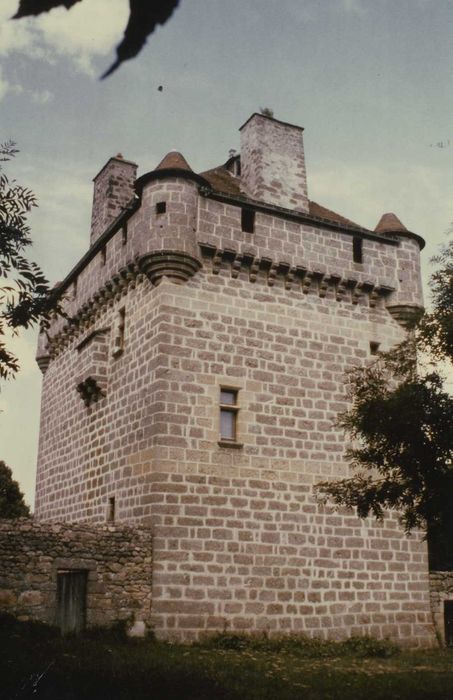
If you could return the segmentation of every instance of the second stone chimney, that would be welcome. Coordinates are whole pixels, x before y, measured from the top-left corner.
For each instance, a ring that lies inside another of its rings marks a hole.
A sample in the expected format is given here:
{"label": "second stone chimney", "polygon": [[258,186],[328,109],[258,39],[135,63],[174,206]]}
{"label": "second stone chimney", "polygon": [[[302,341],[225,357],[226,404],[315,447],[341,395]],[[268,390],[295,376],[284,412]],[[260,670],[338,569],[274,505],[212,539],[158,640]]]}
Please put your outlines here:
{"label": "second stone chimney", "polygon": [[125,160],[120,153],[116,157],[111,157],[94,179],[94,186],[90,245],[94,243],[134,197],[134,185],[136,177],[137,165],[130,161]]}
{"label": "second stone chimney", "polygon": [[266,203],[301,212],[308,212],[307,184],[303,140],[303,128],[283,122],[255,112],[240,129],[241,135],[241,182],[243,191],[248,197]]}

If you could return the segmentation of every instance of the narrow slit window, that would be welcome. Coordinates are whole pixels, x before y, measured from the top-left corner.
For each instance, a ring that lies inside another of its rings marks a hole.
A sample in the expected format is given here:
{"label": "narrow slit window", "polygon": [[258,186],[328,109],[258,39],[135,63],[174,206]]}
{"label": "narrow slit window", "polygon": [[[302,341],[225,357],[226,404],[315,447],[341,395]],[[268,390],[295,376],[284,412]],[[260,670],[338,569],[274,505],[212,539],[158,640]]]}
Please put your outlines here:
{"label": "narrow slit window", "polygon": [[115,496],[111,496],[113,497],[109,497],[108,502],[107,521],[110,522],[114,522],[115,518]]}
{"label": "narrow slit window", "polygon": [[107,255],[106,246],[104,245],[101,250],[101,265],[103,266],[107,265],[106,264]]}
{"label": "narrow slit window", "polygon": [[122,228],[122,244],[123,246],[127,244],[128,236],[128,228],[126,223]]}
{"label": "narrow slit window", "polygon": [[353,261],[356,263],[363,263],[363,239],[359,237],[353,237]]}
{"label": "narrow slit window", "polygon": [[242,231],[249,233],[254,233],[255,217],[255,211],[245,208],[241,208],[241,225]]}
{"label": "narrow slit window", "polygon": [[222,388],[220,391],[220,437],[222,441],[227,441],[236,442],[237,436],[237,417],[239,409],[238,404],[238,392],[237,390]]}
{"label": "narrow slit window", "polygon": [[158,215],[166,213],[166,201],[156,202],[156,214],[158,214]]}

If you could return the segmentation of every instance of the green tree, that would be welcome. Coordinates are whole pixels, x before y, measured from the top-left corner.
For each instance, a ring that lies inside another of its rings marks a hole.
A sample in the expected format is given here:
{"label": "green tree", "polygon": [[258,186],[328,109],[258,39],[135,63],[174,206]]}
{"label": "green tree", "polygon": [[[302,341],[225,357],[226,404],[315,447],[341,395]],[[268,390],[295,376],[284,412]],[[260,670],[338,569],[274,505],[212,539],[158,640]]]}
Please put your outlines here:
{"label": "green tree", "polygon": [[442,360],[447,359],[453,362],[453,240],[447,245],[442,247],[438,256],[434,257],[431,261],[438,266],[430,278],[430,283],[433,305],[433,311],[425,316],[422,320],[418,335],[420,347],[432,354],[435,359]]}
{"label": "green tree", "polygon": [[[38,265],[25,257],[24,253],[31,244],[30,230],[27,224],[27,216],[31,209],[36,206],[36,199],[32,191],[10,180],[0,167],[0,378],[7,379],[15,375],[19,368],[17,357],[7,346],[5,338],[7,334],[17,334],[19,330],[28,328],[39,322],[46,326],[52,307],[52,299],[47,281]],[[16,156],[18,151],[14,142],[10,141],[0,145],[0,161],[5,162]]]}
{"label": "green tree", "polygon": [[448,568],[453,565],[453,398],[446,389],[442,374],[430,365],[420,373],[418,358],[422,352],[437,360],[451,361],[453,357],[453,245],[449,244],[434,261],[440,266],[432,276],[430,284],[433,296],[433,309],[409,334],[406,340],[388,352],[381,353],[375,361],[367,366],[354,368],[347,376],[350,404],[350,409],[340,415],[337,422],[352,443],[346,454],[354,473],[351,477],[317,484],[317,493],[326,501],[356,509],[361,519],[371,515],[382,520],[386,509],[396,509],[406,532],[420,527],[429,539],[432,568]]}
{"label": "green tree", "polygon": [[0,518],[8,518],[28,517],[30,514],[29,507],[25,504],[23,495],[18,484],[12,477],[12,470],[6,465],[4,461],[0,461]]}

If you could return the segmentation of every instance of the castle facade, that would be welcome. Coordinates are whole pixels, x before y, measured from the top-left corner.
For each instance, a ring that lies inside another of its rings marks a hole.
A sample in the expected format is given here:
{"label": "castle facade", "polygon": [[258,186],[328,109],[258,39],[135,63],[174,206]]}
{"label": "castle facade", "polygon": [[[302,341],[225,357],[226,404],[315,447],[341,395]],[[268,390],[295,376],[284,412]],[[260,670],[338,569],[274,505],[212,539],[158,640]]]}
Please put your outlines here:
{"label": "castle facade", "polygon": [[372,232],[308,199],[302,128],[254,113],[241,128],[241,152],[219,167],[196,175],[181,154],[171,151],[155,169],[136,179],[136,165],[119,155],[110,159],[95,179],[90,248],[58,288],[68,316],[56,318],[40,337],[37,360],[43,374],[42,406],[35,516],[42,521],[121,523],[151,528],[153,536],[151,623],[160,638],[187,639],[223,629],[248,632],[299,633],[335,638],[364,633],[424,646],[433,643],[426,545],[417,534],[407,539],[392,513],[383,522],[359,521],[351,511],[335,512],[317,503],[312,490],[317,481],[347,476],[345,437],[332,423],[347,406],[344,375],[348,368],[368,362],[379,349],[386,350],[404,338],[406,325],[423,307],[419,259],[423,241],[392,214],[386,214]]}

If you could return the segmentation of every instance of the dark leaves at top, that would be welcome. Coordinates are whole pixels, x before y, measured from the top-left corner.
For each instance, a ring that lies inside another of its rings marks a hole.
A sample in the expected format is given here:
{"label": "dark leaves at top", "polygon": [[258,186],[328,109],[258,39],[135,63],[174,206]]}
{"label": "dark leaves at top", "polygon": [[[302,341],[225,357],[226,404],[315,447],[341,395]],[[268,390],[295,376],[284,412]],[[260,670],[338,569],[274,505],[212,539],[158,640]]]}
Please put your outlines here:
{"label": "dark leaves at top", "polygon": [[[124,35],[123,39],[117,48],[117,59],[101,78],[109,76],[119,67],[122,62],[136,56],[144,46],[148,37],[156,28],[160,24],[165,24],[179,4],[179,0],[129,0],[130,8],[129,20]],[[18,10],[14,17],[15,19],[33,15],[38,15],[60,6],[70,8],[81,0],[20,0]]]}

